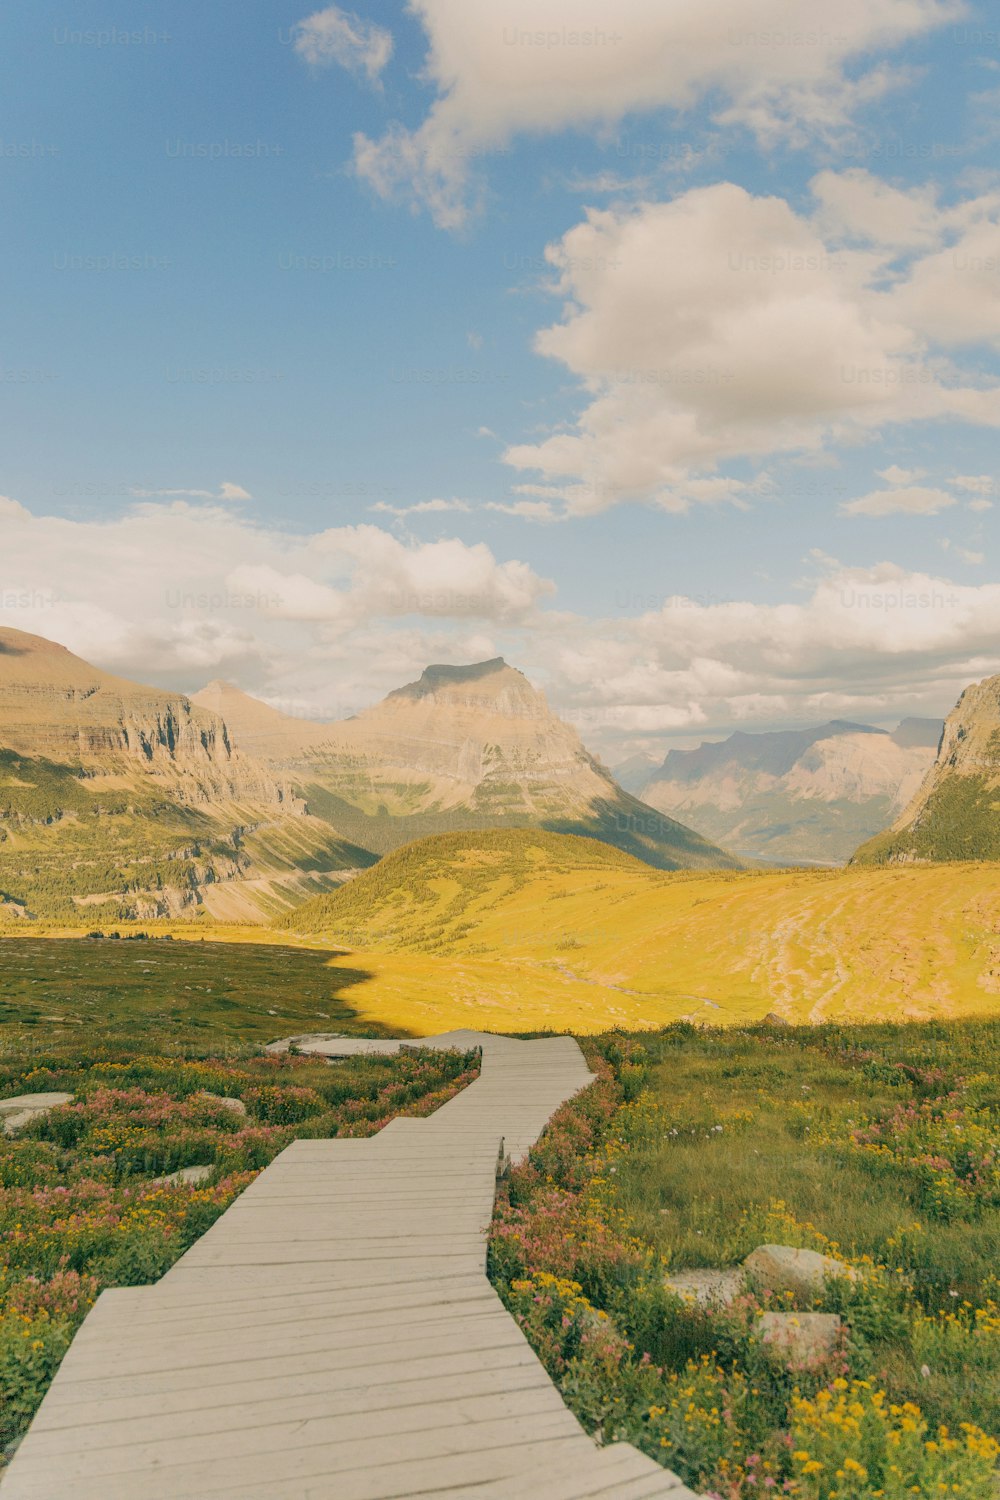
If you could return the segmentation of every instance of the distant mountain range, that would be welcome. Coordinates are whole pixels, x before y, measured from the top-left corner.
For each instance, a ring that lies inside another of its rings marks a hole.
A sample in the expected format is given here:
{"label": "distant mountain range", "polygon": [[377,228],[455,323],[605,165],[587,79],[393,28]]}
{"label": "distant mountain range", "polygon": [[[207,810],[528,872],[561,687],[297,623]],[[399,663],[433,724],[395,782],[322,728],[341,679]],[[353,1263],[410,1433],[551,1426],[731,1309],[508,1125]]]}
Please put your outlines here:
{"label": "distant mountain range", "polygon": [[733,867],[737,861],[689,829],[628,796],[523,676],[499,659],[469,667],[430,667],[421,678],[354,719],[328,726],[291,718],[224,684],[213,684],[194,698],[137,684],[96,669],[57,644],[19,631],[0,629],[0,915],[77,924],[208,912],[218,920],[263,921],[335,886],[391,849],[422,834],[465,829],[532,827],[592,835],[663,869]]}
{"label": "distant mountain range", "polygon": [[1000,860],[1000,676],[994,676],[968,688],[946,721],[937,756],[919,786],[890,829],[874,837],[856,852],[856,864],[906,863],[951,860]]}
{"label": "distant mountain range", "polygon": [[905,719],[893,733],[845,721],[833,721],[807,730],[754,733],[737,732],[720,743],[706,743],[691,751],[671,750],[662,766],[639,788],[642,799],[664,813],[687,820],[743,858],[778,863],[843,864],[863,842],[887,826],[913,796],[932,762],[943,727],[941,720]]}
{"label": "distant mountain range", "polygon": [[606,768],[587,751],[575,730],[554,715],[543,694],[519,671],[497,658],[468,666],[430,666],[422,676],[351,719],[322,725],[281,714],[226,683],[215,682],[193,699],[225,720],[237,746],[297,788],[314,813],[328,820],[344,837],[379,855],[419,837],[445,832],[523,826],[591,836],[664,869],[734,867],[739,862],[692,830],[626,793]]}
{"label": "distant mountain range", "polygon": [[662,870],[738,868],[740,860],[823,865],[1000,858],[1000,676],[968,689],[947,722],[907,718],[892,733],[840,720],[797,732],[741,733],[690,751],[672,750],[658,769],[639,755],[620,768],[621,779],[642,790],[641,800],[620,784],[521,673],[499,658],[466,666],[435,666],[354,718],[325,724],[289,716],[220,681],[191,696],[136,684],[93,667],[54,642],[0,628],[0,915],[75,925],[206,912],[221,921],[270,921],[337,886],[400,846],[431,835],[521,829],[588,836]]}

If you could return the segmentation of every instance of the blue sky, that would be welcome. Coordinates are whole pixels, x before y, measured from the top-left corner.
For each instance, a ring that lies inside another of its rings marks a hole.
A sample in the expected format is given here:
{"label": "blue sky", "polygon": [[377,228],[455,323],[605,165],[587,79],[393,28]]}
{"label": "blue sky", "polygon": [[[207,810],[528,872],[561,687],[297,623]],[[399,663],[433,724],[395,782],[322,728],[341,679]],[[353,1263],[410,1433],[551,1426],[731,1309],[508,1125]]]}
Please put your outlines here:
{"label": "blue sky", "polygon": [[284,1],[15,4],[6,9],[0,76],[3,312],[0,621],[51,636],[112,669],[190,689],[218,675],[302,713],[330,714],[359,706],[436,660],[502,652],[530,673],[609,757],[708,735],[848,715],[886,724],[906,712],[944,712],[967,680],[1000,668],[1000,594],[994,576],[1000,373],[1000,186],[996,169],[1000,28],[984,8],[941,0],[846,0],[834,21],[817,0],[770,8],[760,0],[586,0],[426,0],[314,11]]}

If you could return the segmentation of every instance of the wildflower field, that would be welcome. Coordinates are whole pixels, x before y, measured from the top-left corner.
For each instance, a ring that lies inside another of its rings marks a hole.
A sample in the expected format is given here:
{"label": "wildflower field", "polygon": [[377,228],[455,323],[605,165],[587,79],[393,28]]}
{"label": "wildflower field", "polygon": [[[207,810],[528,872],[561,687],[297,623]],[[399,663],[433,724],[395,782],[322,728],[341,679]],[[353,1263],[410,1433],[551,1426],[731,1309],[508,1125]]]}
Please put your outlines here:
{"label": "wildflower field", "polygon": [[[27,1426],[83,1317],[103,1288],[154,1282],[197,1239],[280,1150],[297,1137],[370,1136],[399,1114],[427,1115],[460,1090],[478,1071],[477,1055],[408,1050],[397,1057],[352,1059],[333,1065],[301,1055],[256,1055],[251,1047],[220,1055],[152,1055],[107,1039],[88,1047],[59,1042],[49,1049],[10,1042],[0,1053],[0,1098],[54,1091],[72,1094],[74,1099],[25,1125],[13,1135],[0,1134],[0,1452],[14,1442]],[[208,1169],[199,1185],[155,1180],[193,1165]]]}
{"label": "wildflower field", "polygon": [[[558,1113],[526,1164],[513,1170],[500,1192],[491,1239],[490,1274],[574,1411],[603,1441],[630,1440],[708,1495],[737,1500],[771,1490],[812,1500],[933,1495],[995,1500],[1000,1449],[1000,1022],[967,1022],[905,1026],[708,1030],[682,1024],[653,1035],[610,1034],[584,1043],[598,1081]],[[699,1303],[665,1285],[668,1273],[735,1266],[765,1243],[819,1250],[845,1265],[808,1297],[763,1291],[748,1280],[725,1302]],[[761,1336],[765,1312],[837,1313],[842,1321],[836,1347],[819,1357],[792,1359]]]}

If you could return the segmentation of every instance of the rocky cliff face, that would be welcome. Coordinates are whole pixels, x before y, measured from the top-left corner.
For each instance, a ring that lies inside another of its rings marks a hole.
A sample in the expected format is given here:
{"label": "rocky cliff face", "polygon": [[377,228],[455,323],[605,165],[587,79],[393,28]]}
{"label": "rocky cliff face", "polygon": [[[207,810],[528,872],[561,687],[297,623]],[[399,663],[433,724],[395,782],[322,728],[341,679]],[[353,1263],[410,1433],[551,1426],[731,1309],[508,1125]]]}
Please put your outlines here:
{"label": "rocky cliff face", "polygon": [[587,750],[574,729],[553,713],[545,698],[522,673],[499,658],[467,666],[431,666],[417,679],[352,719],[326,725],[291,719],[220,683],[195,696],[196,703],[223,711],[235,741],[299,784],[314,811],[327,811],[356,841],[380,853],[429,833],[500,826],[535,826],[590,834],[667,868],[734,864],[731,858],[687,828],[630,797]]}
{"label": "rocky cliff face", "polygon": [[71,920],[91,908],[95,917],[167,915],[205,905],[244,920],[275,912],[335,883],[345,871],[367,861],[323,820],[309,818],[304,801],[274,771],[234,747],[223,719],[179,695],[141,686],[96,669],[60,646],[36,636],[2,628],[0,648],[0,912]]}
{"label": "rocky cliff face", "polygon": [[689,819],[709,835],[745,856],[777,862],[836,864],[848,860],[861,841],[887,825],[913,795],[932,760],[941,729],[940,721],[906,720],[893,734],[838,720],[809,730],[754,734],[739,733],[718,744],[706,744],[691,752],[672,751],[659,772],[642,791],[643,800],[662,811]]}
{"label": "rocky cliff face", "polygon": [[946,720],[936,758],[891,829],[862,846],[855,857],[858,863],[924,862],[944,860],[1000,860],[1000,716],[1000,675],[968,687]]}
{"label": "rocky cliff face", "polygon": [[289,812],[302,811],[291,794],[258,764],[234,751],[225,723],[217,715],[192,704],[186,697],[140,686],[97,669],[51,641],[9,629],[0,629],[0,746],[26,756],[40,757],[78,770],[88,777],[141,773],[169,780],[172,797],[199,804],[225,797],[285,806]]}
{"label": "rocky cliff face", "polygon": [[347,781],[370,777],[372,793],[405,809],[410,804],[406,786],[418,786],[440,806],[461,805],[490,782],[496,787],[504,778],[511,801],[529,807],[534,790],[574,781],[574,798],[608,791],[613,779],[588,754],[575,732],[552,713],[543,694],[500,658],[468,667],[431,666],[418,679],[352,719],[323,725],[282,715],[228,685],[216,683],[194,697],[194,702],[224,715],[239,746],[273,765],[313,769],[325,761],[325,779],[334,777],[338,762]]}

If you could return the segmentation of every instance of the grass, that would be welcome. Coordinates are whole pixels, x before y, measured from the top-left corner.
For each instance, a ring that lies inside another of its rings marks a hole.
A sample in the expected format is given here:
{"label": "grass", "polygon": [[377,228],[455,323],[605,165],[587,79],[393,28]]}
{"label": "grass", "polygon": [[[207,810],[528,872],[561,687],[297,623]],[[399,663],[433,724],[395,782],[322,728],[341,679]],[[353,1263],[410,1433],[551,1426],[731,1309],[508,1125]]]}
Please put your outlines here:
{"label": "grass", "polygon": [[[526,1167],[515,1170],[499,1206],[490,1249],[493,1278],[580,1416],[612,1439],[634,1440],[701,1490],[729,1498],[756,1494],[765,1474],[786,1491],[811,1497],[928,1494],[947,1478],[950,1492],[983,1500],[993,1495],[1000,1434],[1000,1021],[945,1025],[702,1030],[683,1025],[642,1039],[608,1036],[589,1044],[602,1081],[557,1115]],[[728,1309],[707,1310],[683,1302],[663,1285],[666,1270],[734,1266],[764,1242],[813,1248],[846,1261],[858,1278],[831,1281],[810,1301],[795,1303],[750,1290]],[[761,1311],[772,1306],[839,1313],[848,1331],[842,1346],[826,1362],[787,1364],[766,1351],[754,1329]],[[916,1432],[920,1440],[896,1477],[889,1470]]]}
{"label": "grass", "polygon": [[175,1044],[225,1044],[269,1041],[283,1036],[321,1031],[355,1035],[399,1035],[372,1019],[360,1017],[346,996],[367,977],[362,969],[331,965],[327,952],[255,942],[234,943],[96,939],[41,939],[21,937],[0,939],[0,1023],[7,1038],[40,1036],[46,1041],[83,1035],[89,1040],[126,1035],[135,1043],[156,1050]]}
{"label": "grass", "polygon": [[440,999],[430,1030],[456,1015],[467,1025],[479,1010],[484,1025],[499,1030],[545,1027],[590,1032],[612,1025],[656,1028],[680,1019],[738,1025],[773,1012],[796,1021],[907,1019],[982,1014],[995,1009],[1000,988],[1000,886],[989,863],[818,871],[664,873],[588,840],[510,831],[488,835],[446,835],[409,845],[340,890],[308,903],[282,920],[282,931],[342,944],[373,977],[364,989],[366,1001],[401,1025],[420,1031],[428,1017],[428,989],[436,986]]}
{"label": "grass", "polygon": [[[0,1098],[56,1090],[73,1094],[73,1101],[28,1124],[15,1137],[0,1136],[0,1453],[25,1430],[81,1321],[103,1287],[144,1285],[162,1276],[278,1152],[296,1138],[370,1135],[400,1114],[428,1114],[470,1081],[477,1067],[473,1055],[413,1051],[391,1058],[349,1059],[332,1068],[315,1058],[257,1055],[249,1047],[231,1049],[226,1057],[190,1049],[145,1053],[130,1042],[46,1042],[28,1050],[7,1038],[0,1053]],[[189,1165],[208,1166],[210,1176],[197,1187],[153,1180]],[[219,1098],[241,1100],[246,1114],[236,1113]]]}

